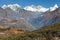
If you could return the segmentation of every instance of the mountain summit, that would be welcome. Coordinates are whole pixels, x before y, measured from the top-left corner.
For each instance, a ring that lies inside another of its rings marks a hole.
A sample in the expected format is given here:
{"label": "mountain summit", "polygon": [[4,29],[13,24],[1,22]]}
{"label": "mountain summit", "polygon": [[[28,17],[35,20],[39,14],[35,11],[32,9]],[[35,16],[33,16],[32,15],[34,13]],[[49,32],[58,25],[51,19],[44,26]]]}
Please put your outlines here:
{"label": "mountain summit", "polygon": [[37,12],[45,12],[49,9],[44,7],[43,7],[39,5],[38,6],[30,5],[32,6],[28,6],[24,8],[25,10]]}
{"label": "mountain summit", "polygon": [[47,8],[40,5],[36,6],[35,5],[27,6],[23,8],[18,4],[11,4],[7,5],[3,5],[2,8],[4,9],[9,8],[13,10],[13,11],[17,11],[19,9],[23,9],[28,11],[37,12],[45,12],[49,10],[52,11],[56,10],[57,7],[58,9],[58,5],[56,4],[52,7]]}
{"label": "mountain summit", "polygon": [[50,7],[50,11],[53,11],[57,9],[58,7],[58,5],[56,4],[52,7]]}
{"label": "mountain summit", "polygon": [[4,9],[9,8],[15,11],[19,8],[21,8],[20,5],[16,4],[11,4],[7,5],[3,5],[2,8]]}
{"label": "mountain summit", "polygon": [[[10,5],[6,6],[7,5],[2,6],[2,8],[0,8],[0,25],[3,26],[11,28],[18,27],[23,29],[30,30],[30,31],[35,30],[47,25],[54,24],[56,22],[60,22],[60,9],[57,5],[57,4],[49,9],[50,8],[45,8],[41,6],[32,6],[34,5],[31,6],[33,10],[34,10],[36,11],[29,11],[25,9],[23,9],[17,4],[12,4],[14,5]],[[38,8],[40,12],[37,11]],[[29,8],[29,7],[30,6],[26,7]],[[35,9],[36,9],[37,10],[35,10]],[[47,11],[47,9],[48,9],[48,10]],[[45,10],[45,11],[44,12],[44,10]]]}

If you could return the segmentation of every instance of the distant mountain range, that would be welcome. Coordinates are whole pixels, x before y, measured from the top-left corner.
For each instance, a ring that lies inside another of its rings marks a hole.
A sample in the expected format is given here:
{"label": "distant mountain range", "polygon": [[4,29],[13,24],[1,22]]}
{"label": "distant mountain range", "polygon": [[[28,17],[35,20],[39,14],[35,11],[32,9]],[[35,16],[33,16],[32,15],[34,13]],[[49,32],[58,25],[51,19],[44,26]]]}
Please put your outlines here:
{"label": "distant mountain range", "polygon": [[47,10],[53,11],[57,8],[60,7],[56,4],[52,7],[47,8],[40,5],[34,6],[36,5],[25,6],[27,7],[22,8],[20,5],[16,4],[11,4],[9,5],[3,5],[2,8],[4,9],[9,8],[13,10],[13,11],[17,11],[17,9],[23,9],[28,11],[37,12],[44,12],[49,11]]}
{"label": "distant mountain range", "polygon": [[[13,27],[11,28],[18,27],[19,27],[23,29],[30,30],[30,31],[33,30],[39,29],[39,28],[47,25],[52,24],[56,22],[59,22],[60,20],[60,9],[57,5],[57,4],[53,7],[47,9],[42,7],[40,6],[37,7],[39,8],[32,6],[32,7],[23,8],[25,9],[20,8],[20,6],[16,4],[14,5],[13,6],[11,5],[6,6],[5,4],[2,8],[0,6],[0,25],[8,27]],[[34,10],[32,11],[33,10],[28,10],[29,8],[32,8]],[[36,9],[38,11],[34,11]],[[46,11],[44,10],[46,9]],[[16,5],[17,5],[17,6],[16,7]],[[38,10],[38,9],[39,9],[40,10]],[[27,10],[26,10],[26,9],[27,9]]]}

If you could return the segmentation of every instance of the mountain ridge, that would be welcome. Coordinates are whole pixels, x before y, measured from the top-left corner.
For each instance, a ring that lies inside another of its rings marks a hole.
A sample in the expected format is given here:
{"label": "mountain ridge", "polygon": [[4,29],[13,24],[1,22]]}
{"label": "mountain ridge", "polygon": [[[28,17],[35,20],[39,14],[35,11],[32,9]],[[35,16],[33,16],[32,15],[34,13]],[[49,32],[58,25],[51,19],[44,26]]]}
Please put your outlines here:
{"label": "mountain ridge", "polygon": [[34,6],[36,5],[33,5],[27,6],[23,8],[18,4],[11,4],[7,5],[3,5],[2,8],[4,9],[9,8],[13,10],[14,11],[16,11],[18,9],[23,9],[27,11],[36,12],[44,12],[49,11],[47,10],[53,11],[59,7],[56,3],[53,7],[51,7],[47,8],[40,5]]}
{"label": "mountain ridge", "polygon": [[[4,9],[2,8],[0,9],[1,13],[0,13],[2,15],[0,19],[0,25],[4,25],[8,27],[12,27],[12,26],[14,27],[17,26],[17,27],[20,27],[20,28],[23,27],[24,29],[26,29],[26,30],[36,30],[37,29],[50,24],[52,24],[56,22],[60,21],[60,12],[59,11],[60,11],[60,8],[57,8],[56,10],[50,12],[50,11],[48,11],[43,13],[40,13],[40,12],[31,12],[31,11],[27,11],[23,9],[18,9],[17,12],[10,9],[10,8]],[[17,21],[19,21],[18,23]],[[24,25],[22,26],[22,25]],[[2,10],[2,11],[1,10]],[[4,12],[5,11],[5,12]],[[21,22],[22,21],[22,22]],[[29,25],[29,26],[28,25]]]}

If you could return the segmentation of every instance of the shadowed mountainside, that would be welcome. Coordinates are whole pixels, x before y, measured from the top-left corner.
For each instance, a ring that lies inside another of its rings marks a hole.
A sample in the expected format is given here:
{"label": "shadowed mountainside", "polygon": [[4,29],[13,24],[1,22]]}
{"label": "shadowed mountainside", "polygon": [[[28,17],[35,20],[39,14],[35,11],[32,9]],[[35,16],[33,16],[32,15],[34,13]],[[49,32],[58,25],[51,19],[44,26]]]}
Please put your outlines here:
{"label": "shadowed mountainside", "polygon": [[30,31],[38,29],[44,26],[46,26],[52,24],[53,24],[60,21],[60,8],[55,9],[57,10],[52,11],[48,11],[44,13],[35,12],[27,11],[23,9],[17,9],[17,11],[14,11],[9,8],[4,9],[0,8],[0,25],[4,25],[6,27],[13,27],[11,28],[15,27],[24,28],[22,29],[30,30]]}

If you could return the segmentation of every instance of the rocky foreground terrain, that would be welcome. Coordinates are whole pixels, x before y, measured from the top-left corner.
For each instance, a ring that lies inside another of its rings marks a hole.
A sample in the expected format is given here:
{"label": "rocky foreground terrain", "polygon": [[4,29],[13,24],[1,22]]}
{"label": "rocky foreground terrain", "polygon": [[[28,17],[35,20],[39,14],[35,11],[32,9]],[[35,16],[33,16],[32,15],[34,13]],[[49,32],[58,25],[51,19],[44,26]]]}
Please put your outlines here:
{"label": "rocky foreground terrain", "polygon": [[0,36],[8,36],[20,34],[25,34],[23,33],[27,32],[29,31],[19,28],[7,28],[3,26],[0,26]]}
{"label": "rocky foreground terrain", "polygon": [[0,40],[60,40],[60,22],[57,23],[43,27],[40,29],[32,31],[29,31],[18,28],[5,28],[0,26]]}

